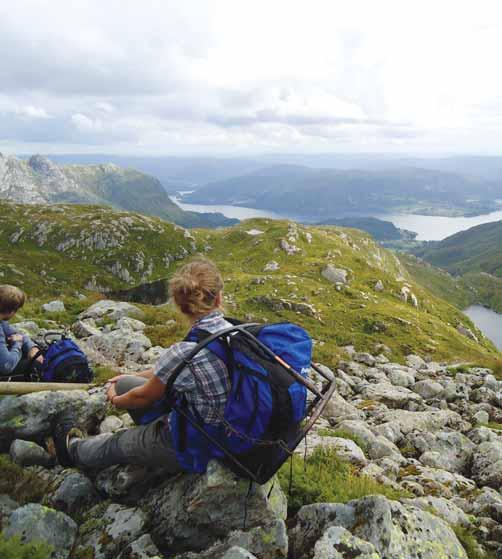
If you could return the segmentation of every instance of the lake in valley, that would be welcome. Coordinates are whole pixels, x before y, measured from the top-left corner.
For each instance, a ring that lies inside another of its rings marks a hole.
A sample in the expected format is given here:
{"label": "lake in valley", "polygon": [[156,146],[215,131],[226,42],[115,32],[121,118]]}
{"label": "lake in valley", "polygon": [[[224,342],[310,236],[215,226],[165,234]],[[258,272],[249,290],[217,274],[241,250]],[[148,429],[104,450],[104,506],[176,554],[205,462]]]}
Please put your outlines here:
{"label": "lake in valley", "polygon": [[472,305],[463,311],[476,325],[485,335],[487,337],[493,341],[498,348],[502,350],[502,314],[497,313],[480,305]]}

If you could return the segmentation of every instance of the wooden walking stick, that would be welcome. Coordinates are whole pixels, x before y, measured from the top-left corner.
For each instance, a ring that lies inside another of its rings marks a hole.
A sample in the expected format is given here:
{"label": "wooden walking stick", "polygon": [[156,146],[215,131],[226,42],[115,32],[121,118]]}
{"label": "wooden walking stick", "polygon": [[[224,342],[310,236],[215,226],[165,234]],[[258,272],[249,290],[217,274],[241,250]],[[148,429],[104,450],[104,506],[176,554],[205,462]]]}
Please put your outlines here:
{"label": "wooden walking stick", "polygon": [[49,391],[87,390],[95,386],[94,384],[72,383],[39,382],[0,382],[0,395],[22,395],[36,392]]}

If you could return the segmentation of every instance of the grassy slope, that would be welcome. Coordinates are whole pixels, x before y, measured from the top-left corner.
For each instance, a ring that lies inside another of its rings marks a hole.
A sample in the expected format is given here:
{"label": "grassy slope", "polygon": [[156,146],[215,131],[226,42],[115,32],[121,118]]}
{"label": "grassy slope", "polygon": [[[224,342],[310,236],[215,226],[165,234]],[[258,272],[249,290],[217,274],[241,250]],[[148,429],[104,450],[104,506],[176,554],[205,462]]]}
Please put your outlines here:
{"label": "grassy slope", "polygon": [[[0,257],[3,282],[18,284],[34,295],[54,295],[81,290],[94,277],[99,285],[111,289],[123,289],[143,282],[165,277],[169,270],[166,257],[172,260],[182,258],[194,250],[191,239],[185,238],[183,229],[159,219],[126,212],[121,212],[104,207],[76,205],[38,206],[0,203]],[[111,270],[118,261],[131,275],[131,282],[125,281]],[[19,238],[13,244],[13,236],[20,233]]]}
{"label": "grassy slope", "polygon": [[[461,322],[474,328],[468,319],[453,306],[436,297],[409,278],[408,283],[420,301],[419,310],[400,300],[399,293],[403,284],[399,276],[408,275],[397,259],[390,253],[382,249],[369,237],[360,231],[330,227],[299,227],[299,231],[310,231],[314,238],[310,245],[301,234],[298,244],[303,253],[290,256],[278,248],[280,239],[287,236],[287,221],[251,220],[231,229],[208,232],[205,236],[213,249],[209,254],[220,265],[226,280],[226,294],[236,304],[227,306],[229,312],[273,320],[282,319],[295,321],[305,326],[316,340],[321,342],[316,345],[316,353],[324,362],[333,364],[337,346],[353,344],[360,350],[374,350],[375,344],[383,343],[389,346],[398,358],[412,351],[430,355],[437,359],[476,359],[487,353],[495,352],[492,344],[485,340],[482,347],[457,333],[456,326]],[[253,300],[257,296],[282,297],[294,301],[301,301],[303,297],[318,310],[323,322],[292,311],[273,311]],[[328,262],[351,271],[350,286],[341,292],[321,276],[321,271]],[[277,261],[281,268],[278,272],[263,273],[264,265],[271,260]],[[384,293],[376,293],[372,287],[380,278],[386,287]],[[244,232],[253,228],[265,231],[264,235],[253,237]],[[257,277],[270,276],[263,285],[251,283]]]}
{"label": "grassy slope", "polygon": [[[22,312],[22,318],[36,317],[40,302],[63,293],[69,310],[60,320],[66,323],[92,301],[76,302],[73,291],[81,290],[91,276],[95,276],[99,284],[117,289],[128,286],[109,270],[117,260],[129,270],[135,283],[141,283],[143,273],[135,270],[138,254],[143,253],[146,267],[152,261],[152,271],[148,280],[169,276],[184,261],[183,254],[203,249],[220,266],[226,282],[225,290],[227,313],[243,318],[274,321],[292,320],[305,326],[316,341],[316,358],[334,366],[339,353],[338,346],[354,344],[358,350],[374,351],[376,343],[384,343],[392,349],[394,358],[398,359],[411,352],[431,355],[434,359],[478,360],[496,353],[493,347],[486,339],[479,345],[456,332],[456,325],[461,322],[474,329],[469,320],[453,306],[438,298],[412,280],[396,257],[380,247],[366,234],[360,231],[327,226],[319,227],[298,226],[300,253],[289,256],[279,247],[280,240],[288,236],[288,222],[262,219],[251,220],[227,229],[193,231],[195,241],[185,238],[183,230],[157,219],[90,206],[41,207],[0,204],[1,226],[0,257],[2,261],[3,281],[20,285],[37,299]],[[180,322],[174,327],[164,325],[173,315],[172,309],[164,307],[159,309],[146,308],[151,340],[165,346],[179,338],[183,328]],[[275,311],[254,299],[259,296],[280,298],[313,305],[321,319],[290,311]],[[98,234],[114,246],[101,250],[88,246],[72,247],[61,253],[54,248],[62,241],[87,237]],[[320,275],[327,262],[350,271],[350,284],[340,291]],[[405,281],[419,299],[418,309],[400,299],[399,294]],[[45,222],[54,224],[45,241],[37,243],[35,234]],[[264,265],[271,260],[279,262],[280,271],[263,273]],[[179,256],[168,268],[163,259],[166,254]],[[13,245],[7,240],[23,228],[23,235]],[[380,279],[386,288],[383,293],[374,292],[374,285]],[[251,236],[246,232],[251,229],[262,229],[263,235]],[[312,244],[307,243],[306,231],[312,234]],[[258,278],[266,278],[263,284],[253,282]],[[124,233],[123,221],[130,223]]]}

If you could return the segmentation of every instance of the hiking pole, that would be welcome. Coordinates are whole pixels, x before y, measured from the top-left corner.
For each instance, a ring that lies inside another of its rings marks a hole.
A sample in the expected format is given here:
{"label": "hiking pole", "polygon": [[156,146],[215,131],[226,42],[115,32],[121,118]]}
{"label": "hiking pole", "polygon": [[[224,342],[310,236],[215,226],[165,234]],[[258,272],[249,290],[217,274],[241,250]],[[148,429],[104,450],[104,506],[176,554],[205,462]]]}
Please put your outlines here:
{"label": "hiking pole", "polygon": [[36,392],[49,391],[85,390],[86,391],[95,386],[94,384],[72,383],[40,382],[0,382],[0,395],[23,395]]}

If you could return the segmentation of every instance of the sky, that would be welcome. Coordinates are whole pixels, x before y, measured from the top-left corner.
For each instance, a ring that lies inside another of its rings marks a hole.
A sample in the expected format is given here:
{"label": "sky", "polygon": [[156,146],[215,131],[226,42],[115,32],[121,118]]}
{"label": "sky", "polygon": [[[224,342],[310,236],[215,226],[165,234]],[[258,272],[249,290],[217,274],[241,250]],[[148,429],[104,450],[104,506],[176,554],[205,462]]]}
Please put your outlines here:
{"label": "sky", "polygon": [[502,3],[498,0],[286,0],[14,0],[0,0],[0,151],[4,153],[107,153],[153,155],[238,155],[287,152],[396,153],[441,155],[463,153],[499,155],[502,144],[502,74],[499,57],[502,50]]}

